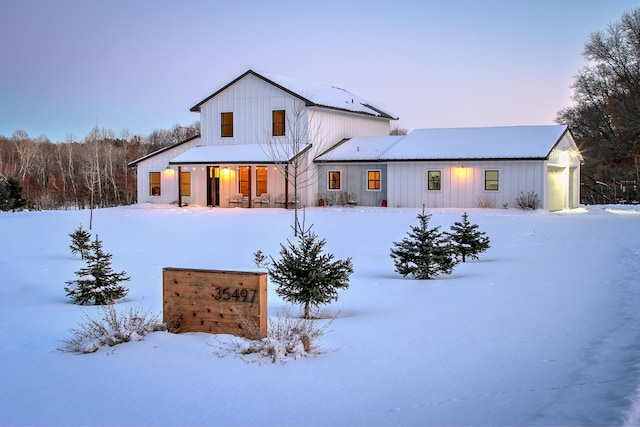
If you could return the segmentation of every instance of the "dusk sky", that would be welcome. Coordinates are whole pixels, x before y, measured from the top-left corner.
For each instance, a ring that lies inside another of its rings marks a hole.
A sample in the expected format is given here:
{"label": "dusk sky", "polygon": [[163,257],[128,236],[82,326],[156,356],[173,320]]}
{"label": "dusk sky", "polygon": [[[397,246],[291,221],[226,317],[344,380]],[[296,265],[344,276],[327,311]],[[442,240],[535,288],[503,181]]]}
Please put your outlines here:
{"label": "dusk sky", "polygon": [[114,131],[117,137],[126,129],[133,135],[189,124],[200,118],[188,109],[248,69],[282,75],[343,88],[400,117],[395,124],[411,131],[416,128],[553,124],[558,111],[570,104],[573,78],[584,64],[583,49],[592,32],[601,31],[640,4],[639,0],[385,0],[248,1],[162,0],[0,0],[0,135],[9,136],[22,129],[32,137],[47,136],[51,141],[82,140],[94,126]]}

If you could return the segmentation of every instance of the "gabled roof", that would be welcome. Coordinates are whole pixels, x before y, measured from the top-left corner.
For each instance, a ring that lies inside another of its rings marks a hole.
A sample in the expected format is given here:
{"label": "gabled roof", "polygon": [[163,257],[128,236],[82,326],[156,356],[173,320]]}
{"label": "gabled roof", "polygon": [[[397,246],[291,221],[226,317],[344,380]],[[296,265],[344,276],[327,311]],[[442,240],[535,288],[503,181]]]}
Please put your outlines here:
{"label": "gabled roof", "polygon": [[248,75],[252,75],[288,93],[304,102],[308,106],[312,106],[345,111],[372,116],[396,120],[397,118],[357,96],[343,89],[332,86],[308,82],[292,78],[266,73],[257,73],[251,69],[244,73],[221,88],[191,108],[190,111],[195,112],[199,112],[202,105]]}
{"label": "gabled roof", "polygon": [[322,162],[341,161],[392,161],[502,159],[546,159],[554,148],[568,131],[565,125],[545,125],[541,126],[527,126],[417,129],[403,137],[372,137],[354,138],[317,157],[316,161]]}

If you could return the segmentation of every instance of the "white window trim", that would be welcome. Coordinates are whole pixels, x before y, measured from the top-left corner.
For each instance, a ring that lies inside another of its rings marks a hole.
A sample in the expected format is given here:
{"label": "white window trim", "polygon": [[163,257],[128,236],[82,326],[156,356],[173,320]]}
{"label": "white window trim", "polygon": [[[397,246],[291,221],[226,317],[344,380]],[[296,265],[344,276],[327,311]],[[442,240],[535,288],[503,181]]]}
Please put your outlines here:
{"label": "white window trim", "polygon": [[[482,186],[483,192],[496,194],[500,192],[502,188],[502,182],[501,184],[502,175],[501,170],[498,168],[485,168],[482,173],[483,183],[482,181],[483,187]],[[486,172],[488,171],[497,171],[498,173],[498,189],[496,190],[487,190],[486,187]]]}
{"label": "white window trim", "polygon": [[[374,192],[378,192],[382,191],[382,170],[380,169],[367,169],[366,172],[366,179],[365,190],[367,191]],[[369,189],[369,172],[379,172],[379,176],[380,188],[378,189]]]}
{"label": "white window trim", "polygon": [[[326,180],[327,186],[327,191],[333,191],[337,192],[342,191],[342,170],[334,169],[332,169],[327,171],[327,182]],[[339,189],[331,189],[330,186],[330,173],[332,172],[338,172],[340,177],[339,185]]]}
{"label": "white window trim", "polygon": [[[429,192],[442,192],[443,190],[443,169],[434,168],[432,169],[427,169],[425,174],[426,178],[426,191]],[[437,190],[433,190],[429,189],[429,172],[437,172],[435,171],[440,172],[440,189]]]}

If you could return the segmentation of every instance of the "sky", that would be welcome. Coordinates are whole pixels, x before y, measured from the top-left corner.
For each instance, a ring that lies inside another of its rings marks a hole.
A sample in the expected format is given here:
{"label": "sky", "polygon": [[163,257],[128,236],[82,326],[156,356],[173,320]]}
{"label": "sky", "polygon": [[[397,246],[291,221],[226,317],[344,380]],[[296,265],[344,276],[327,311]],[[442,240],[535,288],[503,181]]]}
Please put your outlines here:
{"label": "sky", "polygon": [[418,128],[552,124],[560,110],[571,104],[571,84],[585,61],[581,53],[592,32],[601,31],[640,4],[639,0],[415,0],[381,1],[375,0],[271,1],[137,0],[87,1],[75,0],[0,0],[0,135],[9,136],[21,129],[34,138],[43,135],[53,142],[82,139],[96,126],[124,135],[148,135],[151,131],[194,123],[200,117],[188,109],[236,77],[250,69],[336,86],[348,90],[398,117],[397,126],[411,130]]}

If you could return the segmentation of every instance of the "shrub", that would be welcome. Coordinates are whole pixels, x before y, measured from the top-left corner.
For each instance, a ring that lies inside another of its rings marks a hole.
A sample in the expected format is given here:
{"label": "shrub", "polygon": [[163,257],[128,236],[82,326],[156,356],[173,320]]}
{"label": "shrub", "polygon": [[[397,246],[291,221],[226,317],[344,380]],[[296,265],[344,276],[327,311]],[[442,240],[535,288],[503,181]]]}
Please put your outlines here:
{"label": "shrub", "polygon": [[[284,314],[278,314],[274,317],[270,317],[268,323],[268,336],[260,340],[235,340],[235,347],[234,351],[242,355],[248,355],[253,354],[270,359],[272,363],[278,362],[285,363],[287,359],[291,358],[295,359],[321,353],[322,351],[318,343],[319,339],[327,332],[335,317],[331,319],[323,325],[319,325],[316,318],[291,317],[289,310],[284,310]],[[245,326],[250,329],[253,325]]]}
{"label": "shrub", "polygon": [[423,206],[423,212],[417,216],[419,222],[419,226],[411,226],[411,231],[407,233],[408,237],[403,238],[400,242],[394,242],[394,246],[391,250],[391,256],[394,261],[396,271],[405,277],[410,276],[416,279],[430,279],[439,274],[450,274],[457,263],[449,236],[439,231],[440,227],[428,228],[428,221],[432,215],[425,215]]}
{"label": "shrub", "polygon": [[68,329],[73,334],[73,338],[64,340],[65,347],[59,350],[81,354],[92,353],[104,346],[112,346],[133,340],[142,340],[144,336],[151,332],[166,330],[165,326],[158,320],[158,315],[152,315],[141,311],[141,306],[129,309],[128,313],[118,313],[113,305],[99,307],[101,311],[98,319],[91,319],[84,311],[82,320],[78,323],[79,327]]}
{"label": "shrub", "polygon": [[516,199],[516,203],[521,209],[528,210],[533,210],[537,209],[540,205],[540,200],[536,192],[532,191],[525,194],[524,192],[520,192]]}
{"label": "shrub", "polygon": [[480,208],[492,209],[496,207],[496,201],[494,197],[490,195],[486,194],[485,194],[478,197],[477,198],[475,202],[475,207]]}

